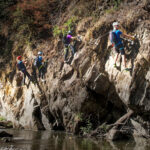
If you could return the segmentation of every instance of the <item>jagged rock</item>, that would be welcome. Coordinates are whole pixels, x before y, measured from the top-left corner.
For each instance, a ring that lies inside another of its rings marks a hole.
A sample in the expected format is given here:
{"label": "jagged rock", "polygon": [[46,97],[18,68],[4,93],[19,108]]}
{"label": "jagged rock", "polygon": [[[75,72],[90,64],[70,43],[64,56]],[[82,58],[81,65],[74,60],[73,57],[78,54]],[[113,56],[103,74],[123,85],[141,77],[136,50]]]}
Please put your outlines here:
{"label": "jagged rock", "polygon": [[23,78],[23,76],[20,72],[16,74],[16,86],[21,86]]}
{"label": "jagged rock", "polygon": [[134,128],[133,133],[134,136],[144,137],[145,138],[149,138],[148,130],[147,132],[146,129],[143,128],[141,124],[132,119],[131,118],[131,122]]}
{"label": "jagged rock", "polygon": [[3,137],[13,137],[13,135],[8,133],[4,131],[0,131],[0,135],[1,139]]}
{"label": "jagged rock", "polygon": [[6,143],[8,142],[12,142],[12,137],[3,137],[1,140]]}
{"label": "jagged rock", "polygon": [[12,122],[10,121],[0,121],[0,128],[13,128]]}
{"label": "jagged rock", "polygon": [[92,89],[94,91],[99,94],[103,94],[102,95],[108,90],[110,84],[108,78],[106,74],[102,73],[98,73],[98,72],[95,65],[91,66],[93,67],[90,67],[84,76],[84,80],[88,87]]}

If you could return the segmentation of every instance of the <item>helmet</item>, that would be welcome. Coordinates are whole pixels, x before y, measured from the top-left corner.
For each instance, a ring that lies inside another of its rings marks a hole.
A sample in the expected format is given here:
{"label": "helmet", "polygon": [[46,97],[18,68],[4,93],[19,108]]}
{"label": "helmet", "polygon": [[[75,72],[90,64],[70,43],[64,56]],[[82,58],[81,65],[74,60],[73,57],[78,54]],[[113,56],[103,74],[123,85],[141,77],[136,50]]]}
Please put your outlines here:
{"label": "helmet", "polygon": [[70,31],[68,31],[68,34],[72,34],[72,32]]}
{"label": "helmet", "polygon": [[38,55],[42,55],[42,52],[40,51],[39,50]]}
{"label": "helmet", "polygon": [[22,56],[18,56],[17,59],[17,60],[21,60]]}
{"label": "helmet", "polygon": [[112,26],[113,25],[114,26],[118,26],[120,24],[117,22],[113,22]]}

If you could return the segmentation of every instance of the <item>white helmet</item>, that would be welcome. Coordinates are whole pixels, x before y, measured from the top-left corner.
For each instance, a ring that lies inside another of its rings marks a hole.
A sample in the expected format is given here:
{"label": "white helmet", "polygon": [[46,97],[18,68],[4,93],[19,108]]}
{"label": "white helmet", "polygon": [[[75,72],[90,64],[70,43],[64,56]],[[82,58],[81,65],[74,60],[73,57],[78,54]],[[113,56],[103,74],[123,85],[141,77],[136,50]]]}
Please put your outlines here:
{"label": "white helmet", "polygon": [[72,33],[69,29],[68,34],[72,34]]}
{"label": "white helmet", "polygon": [[113,24],[113,27],[119,25],[119,23],[117,22],[113,22],[112,26]]}
{"label": "white helmet", "polygon": [[38,55],[42,55],[42,52],[40,51],[39,50]]}

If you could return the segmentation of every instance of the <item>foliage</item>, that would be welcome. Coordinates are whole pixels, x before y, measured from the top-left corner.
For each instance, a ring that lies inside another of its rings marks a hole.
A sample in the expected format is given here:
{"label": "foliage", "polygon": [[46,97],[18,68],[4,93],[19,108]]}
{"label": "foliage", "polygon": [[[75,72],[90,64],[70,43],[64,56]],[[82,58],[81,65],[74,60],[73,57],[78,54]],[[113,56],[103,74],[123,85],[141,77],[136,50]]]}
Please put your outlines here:
{"label": "foliage", "polygon": [[6,119],[4,117],[0,116],[0,121],[6,121]]}
{"label": "foliage", "polygon": [[117,10],[115,8],[111,8],[104,11],[108,14],[111,14],[115,12]]}
{"label": "foliage", "polygon": [[72,18],[68,19],[66,23],[64,23],[64,25],[68,30],[72,30],[73,26],[74,25],[77,18],[75,17],[70,17]]}
{"label": "foliage", "polygon": [[[18,45],[17,49],[19,49],[21,48],[26,44],[30,46],[35,38],[39,38],[42,32],[46,32],[48,33],[51,26],[50,26],[46,17],[47,16],[48,18],[48,12],[49,8],[48,7],[49,1],[47,0],[30,0],[26,1],[21,1],[17,3],[13,14],[11,18],[12,18],[13,21],[12,28],[13,31],[16,31],[16,39],[18,42],[17,47]],[[45,33],[44,35],[46,35]]]}
{"label": "foliage", "polygon": [[75,117],[75,121],[82,121],[83,119],[83,113],[78,112]]}
{"label": "foliage", "polygon": [[119,6],[122,0],[113,0],[114,7],[116,10]]}
{"label": "foliage", "polygon": [[107,9],[104,11],[108,14],[113,13],[117,10],[118,10],[118,9],[120,5],[123,0],[113,0],[112,3],[113,7],[109,8],[111,9]]}
{"label": "foliage", "polygon": [[49,10],[49,5],[50,1],[48,0],[29,0],[27,1],[23,1],[20,3],[18,3],[17,8],[21,9],[24,16],[24,17],[29,18],[33,21],[32,24],[32,25],[36,27],[40,30],[44,28],[48,29],[50,28],[50,24],[49,26],[47,18],[49,13],[50,8]]}
{"label": "foliage", "polygon": [[58,26],[56,25],[55,27],[54,25],[53,32],[54,37],[56,37],[56,36],[61,34],[62,32]]}
{"label": "foliage", "polygon": [[32,27],[33,21],[31,17],[24,15],[22,10],[18,7],[17,8],[13,15],[13,22],[12,29],[17,31],[16,38],[18,42],[18,47],[20,47],[22,45],[26,44],[30,45],[30,41],[33,35],[35,35],[32,33],[34,33],[32,29]]}
{"label": "foliage", "polygon": [[61,34],[65,35],[65,33],[66,35],[68,31],[72,31],[74,28],[77,18],[76,17],[72,17],[69,19],[64,23],[62,28],[60,28],[60,27],[56,25],[55,27],[54,25],[53,32],[54,37],[59,36]]}
{"label": "foliage", "polygon": [[92,124],[88,118],[86,121],[86,126],[84,127],[80,127],[81,131],[83,134],[87,134],[90,133],[91,129],[92,131]]}

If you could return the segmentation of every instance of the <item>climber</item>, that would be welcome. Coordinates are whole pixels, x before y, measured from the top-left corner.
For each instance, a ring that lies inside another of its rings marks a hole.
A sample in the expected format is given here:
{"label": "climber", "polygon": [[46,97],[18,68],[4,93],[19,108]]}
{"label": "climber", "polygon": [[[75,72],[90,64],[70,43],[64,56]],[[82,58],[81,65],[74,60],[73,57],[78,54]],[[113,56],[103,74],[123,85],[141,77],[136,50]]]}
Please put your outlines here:
{"label": "climber", "polygon": [[121,52],[123,63],[124,61],[124,66],[126,71],[130,70],[126,67],[126,60],[124,48],[121,37],[119,36],[122,36],[126,38],[128,38],[132,40],[134,40],[134,37],[128,35],[123,33],[119,30],[120,28],[119,24],[118,22],[114,22],[113,25],[113,30],[114,31],[110,32],[110,38],[112,45],[114,48],[116,52],[117,53],[115,58],[114,67],[117,67],[116,63],[119,55]]}
{"label": "climber", "polygon": [[75,52],[74,46],[71,44],[72,40],[77,40],[80,38],[78,37],[74,37],[72,36],[72,32],[70,31],[68,31],[68,34],[63,37],[63,42],[65,47],[64,51],[65,55],[64,58],[64,62],[67,63],[68,62],[67,59],[69,49],[71,49],[72,56],[71,57],[71,61],[73,59]]}
{"label": "climber", "polygon": [[44,82],[45,80],[44,79],[45,69],[43,63],[43,59],[42,54],[44,54],[40,51],[39,50],[38,55],[35,59],[34,64],[38,70],[39,72],[39,81],[41,77],[41,81]]}
{"label": "climber", "polygon": [[23,83],[25,84],[26,75],[28,77],[31,82],[32,80],[32,79],[29,73],[28,73],[26,68],[24,64],[25,64],[27,63],[22,61],[22,56],[18,56],[17,59],[18,63],[17,61],[17,67],[20,72],[21,70],[20,74],[22,72],[24,74]]}

